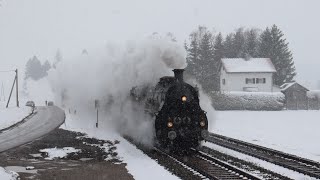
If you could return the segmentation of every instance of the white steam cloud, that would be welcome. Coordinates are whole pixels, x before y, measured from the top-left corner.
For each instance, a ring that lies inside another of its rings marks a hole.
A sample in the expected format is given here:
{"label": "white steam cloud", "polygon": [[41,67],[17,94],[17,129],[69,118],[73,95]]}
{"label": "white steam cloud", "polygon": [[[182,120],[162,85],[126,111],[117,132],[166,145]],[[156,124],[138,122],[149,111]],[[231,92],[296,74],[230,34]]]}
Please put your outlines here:
{"label": "white steam cloud", "polygon": [[144,114],[143,107],[133,107],[128,97],[131,88],[138,85],[157,83],[160,77],[167,75],[173,75],[172,69],[179,68],[185,68],[186,64],[185,58],[186,54],[185,50],[176,43],[165,39],[148,39],[141,42],[128,42],[125,46],[121,46],[113,44],[108,44],[107,47],[96,52],[90,52],[70,60],[65,60],[59,63],[56,69],[49,73],[49,78],[55,94],[55,99],[56,103],[65,107],[66,109],[77,110],[77,113],[82,114],[82,119],[80,123],[86,123],[90,127],[90,122],[94,122],[95,118],[94,113],[94,100],[97,99],[102,103],[100,109],[103,114],[100,122],[102,127],[110,127],[115,128],[147,144],[152,142],[153,132],[153,124],[152,119]]}
{"label": "white steam cloud", "polygon": [[159,39],[149,39],[138,42],[132,41],[122,46],[114,44],[109,44],[103,49],[85,54],[73,59],[63,61],[59,63],[56,69],[49,72],[49,79],[55,95],[55,102],[59,105],[76,112],[79,118],[78,122],[89,128],[95,126],[95,118],[94,99],[100,100],[100,119],[99,128],[112,129],[132,137],[136,140],[147,145],[152,145],[154,134],[154,124],[153,119],[144,113],[144,106],[133,105],[129,97],[129,93],[132,87],[141,85],[150,84],[154,85],[158,82],[160,77],[164,76],[173,75],[172,69],[186,67],[186,53],[184,48],[171,40],[158,38]]}

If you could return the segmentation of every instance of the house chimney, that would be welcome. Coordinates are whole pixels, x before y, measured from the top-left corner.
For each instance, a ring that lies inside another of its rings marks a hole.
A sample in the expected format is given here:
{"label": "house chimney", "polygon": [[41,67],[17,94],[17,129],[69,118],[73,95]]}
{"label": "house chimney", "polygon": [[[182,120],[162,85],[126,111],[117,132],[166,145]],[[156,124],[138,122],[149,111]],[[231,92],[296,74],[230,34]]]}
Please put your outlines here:
{"label": "house chimney", "polygon": [[183,82],[183,73],[184,69],[175,69],[173,70],[175,79],[180,82]]}

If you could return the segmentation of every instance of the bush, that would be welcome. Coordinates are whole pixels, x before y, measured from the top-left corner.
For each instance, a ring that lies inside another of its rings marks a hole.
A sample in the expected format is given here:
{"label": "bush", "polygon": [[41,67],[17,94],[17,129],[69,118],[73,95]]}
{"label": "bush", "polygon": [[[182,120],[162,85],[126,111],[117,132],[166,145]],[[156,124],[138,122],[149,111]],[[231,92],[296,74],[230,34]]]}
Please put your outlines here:
{"label": "bush", "polygon": [[261,92],[232,92],[224,93],[212,92],[210,95],[212,100],[212,104],[215,109],[218,110],[271,110],[273,111],[278,110],[282,110],[284,106],[285,96],[280,92],[273,93]]}

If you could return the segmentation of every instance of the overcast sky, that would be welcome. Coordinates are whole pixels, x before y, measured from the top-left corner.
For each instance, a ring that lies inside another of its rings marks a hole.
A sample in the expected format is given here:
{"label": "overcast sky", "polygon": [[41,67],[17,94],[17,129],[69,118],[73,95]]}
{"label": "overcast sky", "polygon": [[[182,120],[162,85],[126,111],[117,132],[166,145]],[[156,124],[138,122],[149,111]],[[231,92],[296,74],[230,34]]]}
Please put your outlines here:
{"label": "overcast sky", "polygon": [[89,50],[105,46],[108,41],[119,42],[146,37],[154,32],[164,33],[172,32],[181,44],[198,25],[204,25],[211,29],[225,33],[230,32],[239,27],[254,27],[263,29],[268,26],[275,24],[282,30],[290,44],[297,70],[299,75],[298,80],[311,88],[318,87],[320,78],[320,59],[318,54],[319,50],[320,34],[319,12],[320,1],[316,0],[301,1],[293,0],[270,0],[266,1],[254,0],[223,0],[219,1],[209,0],[197,0],[191,1],[181,0],[177,1],[171,0],[110,1],[104,0],[0,0],[0,71],[16,67],[23,69],[26,61],[35,54],[42,60],[52,60],[57,49],[61,50],[64,57],[71,57],[79,54],[85,48]]}

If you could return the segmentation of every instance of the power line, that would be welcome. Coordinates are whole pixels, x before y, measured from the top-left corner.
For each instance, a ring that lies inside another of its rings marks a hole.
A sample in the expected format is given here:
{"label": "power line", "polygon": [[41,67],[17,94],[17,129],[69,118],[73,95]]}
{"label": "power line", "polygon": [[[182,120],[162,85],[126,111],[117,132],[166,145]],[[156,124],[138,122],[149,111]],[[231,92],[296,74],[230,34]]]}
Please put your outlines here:
{"label": "power line", "polygon": [[0,72],[14,72],[16,70],[3,70],[1,71]]}

